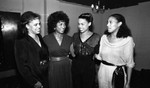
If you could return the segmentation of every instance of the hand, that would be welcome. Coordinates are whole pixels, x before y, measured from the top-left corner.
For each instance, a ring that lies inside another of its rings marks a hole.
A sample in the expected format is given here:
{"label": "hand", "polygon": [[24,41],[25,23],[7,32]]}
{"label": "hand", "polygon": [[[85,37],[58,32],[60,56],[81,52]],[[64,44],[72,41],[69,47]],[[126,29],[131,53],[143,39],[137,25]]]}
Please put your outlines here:
{"label": "hand", "polygon": [[100,54],[95,54],[94,57],[99,60],[101,60],[100,56],[98,55]]}
{"label": "hand", "polygon": [[124,88],[130,88],[130,85],[127,83]]}
{"label": "hand", "polygon": [[34,86],[34,88],[43,88],[42,84],[40,84],[42,83],[38,81]]}

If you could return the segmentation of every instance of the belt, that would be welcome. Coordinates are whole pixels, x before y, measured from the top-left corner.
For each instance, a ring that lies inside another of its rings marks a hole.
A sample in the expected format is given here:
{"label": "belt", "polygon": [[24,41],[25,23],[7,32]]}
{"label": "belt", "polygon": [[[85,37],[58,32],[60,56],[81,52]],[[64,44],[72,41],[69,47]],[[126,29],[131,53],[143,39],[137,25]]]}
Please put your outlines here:
{"label": "belt", "polygon": [[113,66],[117,66],[113,64],[103,60],[101,60],[102,63],[106,65]]}
{"label": "belt", "polygon": [[50,57],[50,61],[60,61],[66,59],[68,57],[63,56],[65,57]]}
{"label": "belt", "polygon": [[102,63],[106,65],[113,66],[121,67],[126,65],[116,65],[112,63],[106,62],[108,61],[101,60]]}

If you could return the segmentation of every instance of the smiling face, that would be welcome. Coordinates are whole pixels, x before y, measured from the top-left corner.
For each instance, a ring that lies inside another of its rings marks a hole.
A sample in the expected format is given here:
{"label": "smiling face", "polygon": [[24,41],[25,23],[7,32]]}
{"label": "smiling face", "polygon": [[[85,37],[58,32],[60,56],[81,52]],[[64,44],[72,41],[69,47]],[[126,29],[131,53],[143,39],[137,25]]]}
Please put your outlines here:
{"label": "smiling face", "polygon": [[28,33],[33,34],[39,34],[41,30],[40,31],[41,27],[41,24],[39,19],[37,18],[36,18],[32,20],[27,24],[26,23],[27,30],[28,28]]}
{"label": "smiling face", "polygon": [[85,19],[79,18],[78,21],[78,27],[80,32],[83,33],[89,30],[89,26],[91,25],[91,22],[89,22]]}
{"label": "smiling face", "polygon": [[55,31],[56,32],[62,34],[63,34],[66,28],[66,25],[64,21],[60,21],[56,24]]}
{"label": "smiling face", "polygon": [[118,20],[114,17],[110,16],[112,17],[109,17],[107,25],[108,31],[110,33],[118,32],[119,29],[122,23],[123,22],[118,22]]}

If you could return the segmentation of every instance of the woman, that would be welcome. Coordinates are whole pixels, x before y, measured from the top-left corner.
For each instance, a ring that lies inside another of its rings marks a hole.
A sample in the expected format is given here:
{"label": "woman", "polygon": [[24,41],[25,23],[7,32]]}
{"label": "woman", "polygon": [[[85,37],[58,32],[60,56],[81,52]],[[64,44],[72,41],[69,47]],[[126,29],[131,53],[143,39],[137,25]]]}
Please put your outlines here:
{"label": "woman", "polygon": [[67,14],[66,14],[62,11],[57,11],[49,15],[48,20],[48,35],[47,35],[43,38],[48,47],[50,57],[49,72],[48,71],[49,77],[49,88],[72,88],[71,70],[71,61],[68,57],[70,50],[70,46],[72,42],[72,41],[71,37],[65,34],[66,29],[67,30],[69,22],[69,18],[68,18]]}
{"label": "woman", "polygon": [[[100,44],[99,53],[100,54],[96,55],[97,59],[101,60],[102,64],[101,62],[100,68],[98,72],[99,88],[129,88],[130,81],[132,69],[134,67],[133,54],[133,49],[135,45],[132,38],[131,33],[129,29],[126,24],[125,19],[121,14],[111,14],[113,15],[109,16],[107,25],[108,29],[106,30],[104,34],[101,38]],[[126,66],[127,68],[127,73],[126,75],[125,68]]]}
{"label": "woman", "polygon": [[47,61],[49,57],[48,52],[48,50],[46,45],[42,39],[41,35],[40,34],[41,24],[40,20],[40,16],[37,14],[33,12],[29,11],[25,12],[24,12],[21,17],[22,32],[24,35],[22,39],[16,40],[15,47],[15,54],[17,67],[22,79],[19,81],[23,82],[21,84],[21,88],[46,88],[46,81],[45,76],[46,78],[46,73],[47,73],[45,69],[46,69],[46,59]]}
{"label": "woman", "polygon": [[98,42],[100,38],[98,34],[92,32],[93,23],[93,19],[92,14],[88,13],[82,13],[78,18],[78,24],[79,32],[74,34],[73,37],[73,43],[71,47],[71,49],[72,53],[71,53],[74,58],[72,61],[72,71],[73,83],[73,87],[76,88],[94,88],[95,82],[96,72],[95,65],[93,57],[95,53],[96,53],[94,49],[98,44]]}

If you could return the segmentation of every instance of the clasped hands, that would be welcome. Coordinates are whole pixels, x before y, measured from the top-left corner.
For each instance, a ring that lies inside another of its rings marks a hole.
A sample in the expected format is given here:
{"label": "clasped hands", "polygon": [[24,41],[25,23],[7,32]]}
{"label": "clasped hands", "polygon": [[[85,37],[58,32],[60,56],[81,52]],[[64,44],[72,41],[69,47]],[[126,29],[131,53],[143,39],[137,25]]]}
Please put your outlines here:
{"label": "clasped hands", "polygon": [[38,81],[34,86],[34,88],[43,88],[43,87],[42,83]]}

